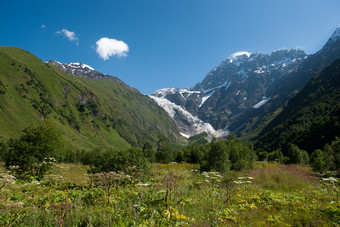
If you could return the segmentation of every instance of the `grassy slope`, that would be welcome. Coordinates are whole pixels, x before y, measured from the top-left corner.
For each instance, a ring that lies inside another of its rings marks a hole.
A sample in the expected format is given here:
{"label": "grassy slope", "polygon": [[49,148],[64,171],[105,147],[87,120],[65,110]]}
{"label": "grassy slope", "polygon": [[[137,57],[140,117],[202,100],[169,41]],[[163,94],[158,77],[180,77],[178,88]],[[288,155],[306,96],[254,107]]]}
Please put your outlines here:
{"label": "grassy slope", "polygon": [[48,65],[26,51],[12,47],[0,47],[0,136],[6,138],[17,137],[21,130],[28,126],[33,122],[37,122],[44,118],[52,119],[64,134],[67,146],[75,149],[102,147],[116,147],[139,146],[146,141],[156,142],[161,135],[168,136],[173,143],[177,137],[176,126],[163,110],[146,97],[135,90],[108,80],[90,81],[81,77],[75,77],[65,73],[54,66]]}

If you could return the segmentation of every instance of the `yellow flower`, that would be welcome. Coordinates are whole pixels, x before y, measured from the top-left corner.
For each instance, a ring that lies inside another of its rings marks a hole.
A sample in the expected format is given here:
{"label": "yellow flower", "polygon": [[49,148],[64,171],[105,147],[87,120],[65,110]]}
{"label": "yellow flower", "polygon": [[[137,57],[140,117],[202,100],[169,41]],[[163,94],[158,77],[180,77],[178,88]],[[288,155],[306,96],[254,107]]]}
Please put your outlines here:
{"label": "yellow flower", "polygon": [[176,214],[176,219],[182,219],[186,220],[188,218],[185,216],[180,214]]}

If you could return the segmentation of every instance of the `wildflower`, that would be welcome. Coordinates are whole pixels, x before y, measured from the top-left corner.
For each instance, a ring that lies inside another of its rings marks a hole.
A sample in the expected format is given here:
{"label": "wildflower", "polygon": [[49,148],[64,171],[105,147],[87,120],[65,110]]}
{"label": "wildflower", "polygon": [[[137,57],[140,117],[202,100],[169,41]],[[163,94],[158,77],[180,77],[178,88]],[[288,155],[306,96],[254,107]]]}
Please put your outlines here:
{"label": "wildflower", "polygon": [[146,184],[141,183],[138,183],[137,186],[143,187],[147,187],[151,185],[147,183],[144,183]]}
{"label": "wildflower", "polygon": [[187,217],[185,216],[180,214],[176,214],[176,219],[185,219],[186,221]]}
{"label": "wildflower", "polygon": [[322,178],[323,181],[327,181],[336,182],[339,181],[333,177],[328,177],[330,178]]}
{"label": "wildflower", "polygon": [[141,206],[140,204],[134,204],[133,207],[137,208]]}

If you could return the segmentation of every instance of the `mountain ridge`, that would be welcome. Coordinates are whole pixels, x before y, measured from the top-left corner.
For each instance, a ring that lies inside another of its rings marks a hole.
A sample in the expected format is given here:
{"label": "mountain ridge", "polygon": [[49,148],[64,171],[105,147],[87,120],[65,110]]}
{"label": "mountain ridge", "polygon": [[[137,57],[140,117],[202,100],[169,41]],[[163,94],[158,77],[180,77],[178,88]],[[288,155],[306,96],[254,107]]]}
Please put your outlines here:
{"label": "mountain ridge", "polygon": [[[240,136],[251,131],[269,119],[268,115],[277,114],[298,91],[302,89],[315,74],[329,65],[340,56],[340,37],[338,34],[340,30],[338,27],[322,48],[314,54],[308,55],[302,50],[297,49],[285,50],[276,50],[269,54],[263,54],[259,52],[251,53],[244,51],[235,53],[224,60],[220,65],[213,68],[201,82],[196,83],[193,87],[185,89],[172,88],[156,90],[151,96],[166,99],[175,104],[181,107],[199,119],[204,123],[209,123],[215,131],[222,130],[233,132]],[[179,120],[175,116],[175,121],[182,121],[183,116],[179,116]],[[188,131],[188,129],[180,129],[183,131]],[[270,116],[271,119],[276,116]]]}
{"label": "mountain ridge", "polygon": [[68,149],[92,149],[100,147],[123,147],[136,146],[142,147],[145,142],[156,144],[160,137],[167,136],[170,142],[177,142],[179,134],[174,123],[161,107],[155,104],[152,100],[135,89],[131,90],[121,83],[109,80],[90,80],[83,77],[70,75],[60,69],[56,66],[45,63],[27,51],[12,47],[0,47],[0,125],[0,137],[6,139],[17,136],[21,131],[32,123],[47,119],[52,120],[64,134]]}

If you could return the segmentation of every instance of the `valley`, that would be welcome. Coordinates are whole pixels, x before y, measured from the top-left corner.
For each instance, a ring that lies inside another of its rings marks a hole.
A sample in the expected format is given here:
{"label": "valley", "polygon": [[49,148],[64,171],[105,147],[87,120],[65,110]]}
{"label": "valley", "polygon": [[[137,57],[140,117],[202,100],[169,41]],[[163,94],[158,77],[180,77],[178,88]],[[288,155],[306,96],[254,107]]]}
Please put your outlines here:
{"label": "valley", "polygon": [[[174,66],[184,69],[191,59],[182,51],[178,54],[172,42],[194,31],[186,27],[167,36],[168,27],[161,26],[151,32],[155,39],[171,36],[170,42],[143,39],[147,32],[129,24],[124,31],[129,31],[122,38],[90,37],[87,27],[97,18],[105,18],[105,13],[93,17],[86,11],[91,23],[86,23],[86,37],[65,28],[54,31],[51,39],[61,38],[71,46],[51,45],[39,41],[40,57],[18,47],[0,46],[0,226],[168,226],[339,226],[340,219],[340,25],[315,52],[310,54],[299,48],[281,49],[263,53],[242,51],[232,54],[210,70],[200,82],[192,81],[192,86],[185,88],[163,88],[147,94],[138,91],[152,83],[178,78],[169,74]],[[215,41],[224,29],[217,29],[214,34],[204,31],[204,38],[213,37]],[[186,52],[203,53],[204,43]],[[44,24],[40,28],[40,35],[48,33],[50,27]],[[195,43],[197,37],[186,40],[186,48]],[[212,42],[207,45],[219,50],[223,47]],[[60,56],[52,60],[38,59],[44,56]],[[205,62],[212,58],[205,49]],[[148,23],[162,23],[152,17]],[[138,90],[125,81],[138,84]],[[245,37],[256,44],[256,37]],[[222,40],[228,50],[234,49]],[[167,13],[152,9],[152,13]],[[144,14],[135,21],[146,19]],[[200,62],[194,62],[194,66],[198,68]],[[158,50],[161,56],[150,50]],[[123,71],[129,75],[121,77]],[[120,18],[117,23],[126,22]],[[96,28],[104,22],[97,22]],[[103,73],[113,72],[114,76]],[[37,41],[29,39],[28,43]]]}

